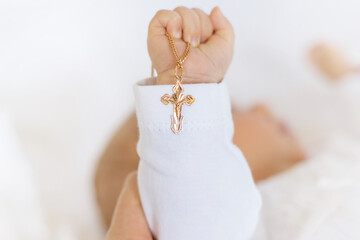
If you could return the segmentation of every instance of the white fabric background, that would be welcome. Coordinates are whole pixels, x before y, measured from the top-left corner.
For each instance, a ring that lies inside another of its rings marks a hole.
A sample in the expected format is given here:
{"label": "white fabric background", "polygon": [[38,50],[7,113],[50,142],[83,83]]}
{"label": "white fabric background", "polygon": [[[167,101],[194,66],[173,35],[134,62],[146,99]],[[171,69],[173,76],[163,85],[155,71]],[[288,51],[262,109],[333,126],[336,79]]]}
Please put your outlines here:
{"label": "white fabric background", "polygon": [[43,216],[43,210],[40,204],[37,187],[34,183],[33,177],[31,174],[31,168],[28,161],[24,157],[19,146],[11,121],[5,112],[1,110],[0,115],[0,200],[0,236],[12,239],[36,239],[42,240],[48,238],[48,231],[45,224]]}
{"label": "white fabric background", "polygon": [[[360,164],[360,142],[345,136],[339,137],[330,141],[315,155],[308,160],[285,172],[273,177],[258,185],[263,197],[263,207],[262,218],[265,223],[266,240],[357,240],[360,236],[360,231],[358,227],[360,223],[360,209],[359,205],[360,193],[360,180],[359,176]],[[256,240],[262,240],[265,238],[256,238]]]}
{"label": "white fabric background", "polygon": [[[360,30],[357,26],[360,17],[358,0],[322,0],[220,1],[136,1],[92,1],[78,0],[50,1],[0,0],[0,109],[5,109],[14,127],[21,150],[30,167],[40,204],[44,211],[44,217],[51,239],[99,239],[103,234],[93,196],[92,179],[95,162],[110,135],[133,108],[132,84],[150,74],[150,63],[146,49],[147,24],[158,9],[183,5],[202,8],[207,11],[218,4],[233,23],[236,33],[236,43],[234,60],[226,77],[231,87],[234,102],[240,106],[246,106],[265,99],[274,111],[291,125],[304,145],[309,149],[321,142],[328,128],[320,123],[328,117],[320,114],[333,88],[307,63],[306,52],[310,45],[320,40],[327,40],[341,47],[349,58],[360,62]],[[9,157],[7,161],[16,161],[16,157]],[[39,239],[30,234],[28,239]],[[10,240],[12,236],[0,236]]]}

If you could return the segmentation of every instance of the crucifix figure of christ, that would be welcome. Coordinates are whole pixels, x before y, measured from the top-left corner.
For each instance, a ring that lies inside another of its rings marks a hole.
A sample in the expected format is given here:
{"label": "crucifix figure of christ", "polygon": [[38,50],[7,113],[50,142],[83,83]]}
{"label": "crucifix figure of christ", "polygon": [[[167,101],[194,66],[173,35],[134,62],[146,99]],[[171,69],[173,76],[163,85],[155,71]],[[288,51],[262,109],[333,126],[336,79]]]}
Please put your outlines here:
{"label": "crucifix figure of christ", "polygon": [[183,117],[181,113],[182,107],[184,103],[189,106],[190,106],[195,102],[195,98],[191,95],[189,95],[185,96],[183,93],[184,89],[181,84],[178,80],[172,90],[174,92],[171,97],[169,94],[166,94],[161,97],[161,101],[166,105],[167,105],[172,102],[173,106],[173,115],[171,115],[171,129],[175,134],[179,134],[182,130],[182,125]]}

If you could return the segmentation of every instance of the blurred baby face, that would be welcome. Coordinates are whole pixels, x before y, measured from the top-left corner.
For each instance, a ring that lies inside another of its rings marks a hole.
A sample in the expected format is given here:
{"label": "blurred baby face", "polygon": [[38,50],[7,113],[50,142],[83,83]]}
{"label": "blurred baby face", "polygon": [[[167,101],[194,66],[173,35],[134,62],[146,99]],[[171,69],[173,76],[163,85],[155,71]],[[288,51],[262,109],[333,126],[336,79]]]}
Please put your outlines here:
{"label": "blurred baby face", "polygon": [[245,156],[252,171],[255,181],[259,181],[267,178],[275,174],[287,169],[305,158],[304,152],[299,144],[287,127],[281,122],[274,118],[270,113],[267,107],[263,105],[258,105],[245,112],[237,112],[233,113],[234,125],[234,142],[242,151]]}

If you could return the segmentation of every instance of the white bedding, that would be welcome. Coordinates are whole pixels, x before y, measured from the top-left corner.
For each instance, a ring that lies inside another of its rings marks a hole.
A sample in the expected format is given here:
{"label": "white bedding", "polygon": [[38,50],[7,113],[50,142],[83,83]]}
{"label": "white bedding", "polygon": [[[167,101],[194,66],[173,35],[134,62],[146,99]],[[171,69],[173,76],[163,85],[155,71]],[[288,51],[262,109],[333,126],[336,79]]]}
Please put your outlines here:
{"label": "white bedding", "polygon": [[262,194],[264,202],[263,209],[263,220],[265,231],[267,237],[262,239],[275,240],[315,240],[319,239],[328,240],[356,240],[360,238],[360,174],[360,142],[346,137],[339,137],[335,140],[331,141],[315,156],[289,170],[270,179],[258,185]]}
{"label": "white bedding", "polygon": [[32,170],[29,161],[22,155],[16,135],[10,119],[4,111],[0,111],[0,239],[7,239],[22,240],[33,239],[44,240],[49,238],[47,227],[44,220],[43,212],[39,200],[38,189],[33,179]]}

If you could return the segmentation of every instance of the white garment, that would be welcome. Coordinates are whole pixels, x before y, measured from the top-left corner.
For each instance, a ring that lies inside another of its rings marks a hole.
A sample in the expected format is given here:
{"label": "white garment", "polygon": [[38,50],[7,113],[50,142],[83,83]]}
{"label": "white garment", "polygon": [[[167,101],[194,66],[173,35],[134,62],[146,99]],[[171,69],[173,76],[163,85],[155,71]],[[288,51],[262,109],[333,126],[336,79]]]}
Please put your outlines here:
{"label": "white garment", "polygon": [[173,111],[172,103],[166,106],[159,100],[164,93],[172,94],[172,85],[148,85],[153,83],[154,79],[148,79],[148,82],[135,85],[136,110],[140,135],[137,148],[140,159],[138,174],[138,182],[140,195],[145,214],[150,228],[158,240],[233,240],[251,239],[256,225],[261,204],[261,198],[252,178],[250,170],[242,153],[232,142],[233,128],[230,101],[226,86],[224,82],[217,84],[184,84],[184,95],[190,94],[194,96],[196,100],[192,106],[183,106],[182,111],[184,117],[182,133],[176,135],[170,130],[171,118]]}

